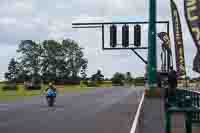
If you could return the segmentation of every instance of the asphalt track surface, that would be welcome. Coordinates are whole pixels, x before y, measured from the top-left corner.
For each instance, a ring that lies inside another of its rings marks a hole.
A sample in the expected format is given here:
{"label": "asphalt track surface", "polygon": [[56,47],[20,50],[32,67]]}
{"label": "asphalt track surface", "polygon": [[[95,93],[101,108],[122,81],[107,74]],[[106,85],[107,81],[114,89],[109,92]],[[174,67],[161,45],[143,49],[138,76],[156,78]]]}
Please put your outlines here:
{"label": "asphalt track surface", "polygon": [[58,96],[56,100],[56,106],[52,108],[48,107],[46,104],[44,97],[35,97],[30,100],[23,101],[19,101],[14,103],[0,103],[0,133],[129,133],[131,128],[132,123],[138,107],[143,92],[142,88],[129,88],[115,87],[111,89],[105,88],[100,88],[93,91],[82,94],[67,94],[63,96]]}

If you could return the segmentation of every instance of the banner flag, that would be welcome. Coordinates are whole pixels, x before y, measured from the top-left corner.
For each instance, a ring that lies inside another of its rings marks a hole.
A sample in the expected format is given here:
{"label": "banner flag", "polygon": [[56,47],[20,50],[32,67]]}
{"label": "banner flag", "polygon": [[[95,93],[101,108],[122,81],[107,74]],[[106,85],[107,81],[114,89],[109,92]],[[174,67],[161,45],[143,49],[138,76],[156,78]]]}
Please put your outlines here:
{"label": "banner flag", "polygon": [[186,76],[185,60],[184,53],[184,48],[182,34],[181,22],[180,18],[176,5],[173,0],[171,0],[171,5],[172,17],[174,38],[175,47],[176,59],[176,64],[178,77],[185,76]]}
{"label": "banner flag", "polygon": [[200,73],[200,0],[184,0],[184,5],[185,17],[191,34],[194,41],[195,45],[197,49],[197,52],[195,57],[193,61],[193,70],[196,72]]}
{"label": "banner flag", "polygon": [[172,54],[171,47],[170,37],[168,33],[166,32],[160,32],[159,34],[158,32],[158,37],[160,38],[163,43],[161,45],[162,50],[161,55],[161,60],[162,64],[161,65],[161,69],[162,71],[166,71],[169,70],[170,65],[171,66],[173,66]]}
{"label": "banner flag", "polygon": [[168,34],[169,33],[164,32],[160,32],[159,34],[158,32],[158,37],[163,41],[162,46],[162,48],[167,50],[167,52],[168,50],[171,55],[171,47],[170,38]]}

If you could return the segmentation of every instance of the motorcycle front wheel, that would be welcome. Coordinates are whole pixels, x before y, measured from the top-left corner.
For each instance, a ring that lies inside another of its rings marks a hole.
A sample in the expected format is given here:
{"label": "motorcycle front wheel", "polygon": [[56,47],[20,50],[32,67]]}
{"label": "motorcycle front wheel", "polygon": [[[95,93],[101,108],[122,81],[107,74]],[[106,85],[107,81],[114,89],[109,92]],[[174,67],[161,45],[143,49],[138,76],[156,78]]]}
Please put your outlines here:
{"label": "motorcycle front wheel", "polygon": [[49,107],[55,106],[54,105],[54,98],[52,97],[47,97],[47,102]]}

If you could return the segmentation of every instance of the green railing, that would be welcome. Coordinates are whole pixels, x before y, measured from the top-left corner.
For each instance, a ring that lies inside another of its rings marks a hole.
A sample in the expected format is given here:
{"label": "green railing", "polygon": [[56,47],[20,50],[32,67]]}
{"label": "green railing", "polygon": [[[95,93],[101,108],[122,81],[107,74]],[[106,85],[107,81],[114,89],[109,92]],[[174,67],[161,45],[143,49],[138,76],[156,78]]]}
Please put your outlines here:
{"label": "green railing", "polygon": [[198,92],[182,89],[177,89],[176,92],[176,96],[172,97],[170,97],[167,99],[166,100],[167,104],[166,109],[166,133],[171,133],[171,116],[172,114],[178,112],[183,113],[185,114],[186,122],[185,120],[186,133],[192,133],[192,124],[195,123],[200,123],[200,92]]}
{"label": "green railing", "polygon": [[[177,89],[177,92],[176,97],[178,98],[176,98],[179,103],[179,106],[178,107],[182,108],[186,107],[190,107],[192,109],[200,109],[200,92],[191,91],[189,90],[185,90]],[[200,113],[196,112],[193,112],[192,115],[192,122],[196,122],[199,123],[200,121]]]}

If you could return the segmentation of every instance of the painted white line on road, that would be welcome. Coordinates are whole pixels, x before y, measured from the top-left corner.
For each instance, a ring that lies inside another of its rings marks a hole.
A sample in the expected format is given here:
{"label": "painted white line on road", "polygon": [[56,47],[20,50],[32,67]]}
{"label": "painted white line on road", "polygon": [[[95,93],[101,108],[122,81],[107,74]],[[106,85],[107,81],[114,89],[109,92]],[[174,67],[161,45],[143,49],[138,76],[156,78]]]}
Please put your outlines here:
{"label": "painted white line on road", "polygon": [[140,114],[142,106],[144,99],[145,94],[143,93],[142,97],[139,104],[135,117],[135,119],[134,119],[130,133],[135,133],[136,131],[137,126]]}

